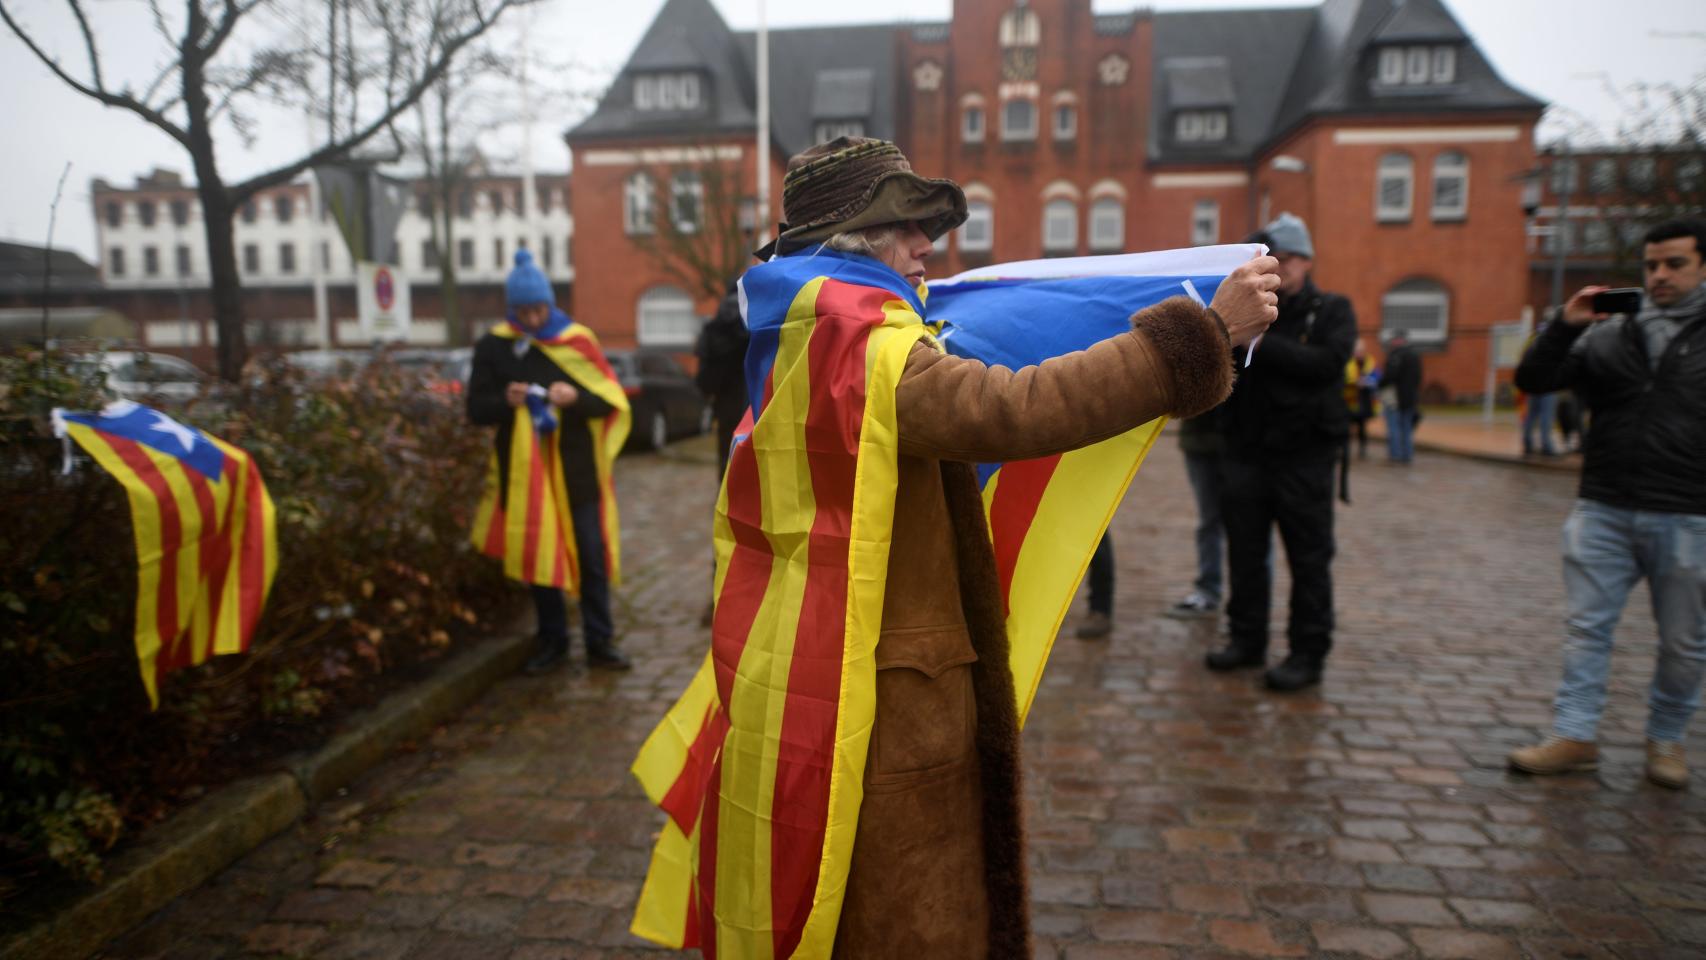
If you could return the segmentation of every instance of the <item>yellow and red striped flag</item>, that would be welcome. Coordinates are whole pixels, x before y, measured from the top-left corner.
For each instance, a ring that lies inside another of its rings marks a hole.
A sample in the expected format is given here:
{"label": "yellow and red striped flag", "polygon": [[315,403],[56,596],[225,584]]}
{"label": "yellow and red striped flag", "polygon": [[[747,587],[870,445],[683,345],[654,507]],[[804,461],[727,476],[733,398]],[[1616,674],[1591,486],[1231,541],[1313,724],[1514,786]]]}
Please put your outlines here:
{"label": "yellow and red striped flag", "polygon": [[122,484],[129,500],[138,566],[135,641],[142,680],[153,706],[157,707],[159,681],[176,669],[204,662],[212,656],[246,651],[264,605],[277,567],[274,508],[256,464],[245,451],[150,408],[122,400],[96,414],[53,410],[55,434],[74,442]]}
{"label": "yellow and red striped flag", "polygon": [[[830,957],[850,864],[875,705],[874,650],[879,637],[897,482],[898,443],[895,392],[910,349],[933,331],[925,325],[922,294],[877,261],[820,249],[777,258],[746,272],[741,288],[751,340],[747,363],[752,428],[735,442],[713,524],[717,555],[712,649],[687,689],[644,744],[631,769],[666,816],[631,928],[636,934],[672,947],[697,947],[709,958]],[[979,467],[1003,593],[1020,717],[1029,707],[1052,643],[1098,539],[1162,424],[1158,420],[1091,447],[1050,458]],[[1016,369],[1127,331],[1132,311],[1192,290],[1210,296],[1221,278],[1255,251],[1249,247],[1191,253],[1181,262],[1111,258],[1005,265],[1014,275],[954,278],[931,309],[938,347]],[[1084,273],[1049,275],[1068,263]]]}
{"label": "yellow and red striped flag", "polygon": [[[507,488],[500,491],[496,453],[490,462],[485,492],[476,511],[471,540],[484,554],[502,560],[507,577],[529,584],[554,587],[579,595],[580,567],[559,443],[554,433],[541,431],[529,406],[517,407],[507,458]],[[627,397],[592,332],[555,309],[543,332],[529,340],[580,386],[616,408],[610,414],[588,422],[600,490],[601,520],[609,581],[614,585],[620,582],[619,518],[613,483],[613,464],[628,436],[632,417]],[[491,330],[494,335],[515,341],[527,334],[515,325],[504,321]]]}

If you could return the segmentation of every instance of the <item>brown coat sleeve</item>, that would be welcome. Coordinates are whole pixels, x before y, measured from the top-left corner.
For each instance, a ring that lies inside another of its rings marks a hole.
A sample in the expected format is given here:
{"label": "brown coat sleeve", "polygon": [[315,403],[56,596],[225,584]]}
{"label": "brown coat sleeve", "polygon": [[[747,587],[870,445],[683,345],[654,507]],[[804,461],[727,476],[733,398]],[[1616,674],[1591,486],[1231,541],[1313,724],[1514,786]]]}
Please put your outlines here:
{"label": "brown coat sleeve", "polygon": [[1162,415],[1192,416],[1218,405],[1230,392],[1234,372],[1225,326],[1212,314],[1185,297],[1175,297],[1133,315],[1133,331],[1018,372],[940,353],[921,343],[910,354],[896,393],[900,451],[904,455],[947,460],[990,462],[1032,458],[1071,450],[1110,438]]}

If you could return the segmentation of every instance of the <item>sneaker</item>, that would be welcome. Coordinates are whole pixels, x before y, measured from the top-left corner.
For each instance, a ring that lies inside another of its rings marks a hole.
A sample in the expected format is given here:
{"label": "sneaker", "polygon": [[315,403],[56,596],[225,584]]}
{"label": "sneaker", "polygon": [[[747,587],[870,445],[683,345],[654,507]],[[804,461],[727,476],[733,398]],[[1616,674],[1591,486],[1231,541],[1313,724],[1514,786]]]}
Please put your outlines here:
{"label": "sneaker", "polygon": [[1579,741],[1552,736],[1539,744],[1514,750],[1508,755],[1507,762],[1511,769],[1535,775],[1552,775],[1575,772],[1589,772],[1597,769],[1597,744],[1591,741]]}
{"label": "sneaker", "polygon": [[1267,671],[1264,675],[1264,682],[1267,689],[1277,692],[1295,692],[1320,683],[1323,671],[1321,661],[1314,656],[1291,654],[1279,665]]}
{"label": "sneaker", "polygon": [[1219,604],[1197,591],[1193,591],[1164,612],[1167,616],[1179,619],[1199,619],[1213,616],[1218,612]]}
{"label": "sneaker", "polygon": [[1648,740],[1645,774],[1650,782],[1671,789],[1681,789],[1687,786],[1689,775],[1682,743]]}
{"label": "sneaker", "polygon": [[1108,637],[1112,630],[1111,618],[1109,614],[1097,611],[1092,611],[1084,619],[1076,629],[1075,636],[1079,639],[1098,639]]}

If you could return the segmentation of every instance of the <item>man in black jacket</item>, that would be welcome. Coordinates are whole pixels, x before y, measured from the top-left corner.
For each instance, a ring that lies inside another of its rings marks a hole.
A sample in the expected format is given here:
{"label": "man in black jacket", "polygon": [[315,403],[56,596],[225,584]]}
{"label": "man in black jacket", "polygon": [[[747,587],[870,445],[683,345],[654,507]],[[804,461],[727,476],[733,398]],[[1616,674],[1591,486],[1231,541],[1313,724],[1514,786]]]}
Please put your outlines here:
{"label": "man in black jacket", "polygon": [[[476,425],[495,426],[500,498],[508,491],[509,454],[515,422],[514,409],[528,405],[530,387],[542,388],[555,422],[551,429],[558,445],[580,566],[580,606],[589,666],[603,669],[628,670],[632,664],[614,645],[602,518],[601,491],[589,421],[607,417],[615,408],[583,383],[578,383],[540,348],[537,339],[551,340],[573,323],[555,307],[550,283],[526,250],[520,250],[505,287],[511,338],[490,332],[481,337],[474,349],[467,395],[467,417]],[[530,583],[537,616],[538,649],[525,668],[532,675],[552,670],[564,664],[569,646],[566,600],[562,589]]]}
{"label": "man in black jacket", "polygon": [[1305,223],[1284,212],[1253,239],[1267,244],[1280,263],[1279,318],[1249,351],[1234,351],[1240,370],[1235,390],[1224,406],[1221,512],[1227,540],[1230,594],[1227,606],[1230,643],[1207,657],[1207,667],[1218,672],[1266,664],[1272,586],[1268,562],[1272,529],[1277,525],[1292,577],[1288,657],[1264,676],[1269,689],[1292,692],[1318,683],[1332,640],[1334,617],[1330,566],[1335,550],[1333,530],[1334,465],[1348,431],[1348,413],[1342,395],[1344,370],[1352,354],[1356,333],[1355,315],[1347,298],[1318,290],[1309,277],[1314,249]]}
{"label": "man in black jacket", "polygon": [[1659,654],[1649,694],[1646,778],[1671,789],[1686,786],[1688,773],[1681,742],[1699,701],[1706,670],[1706,282],[1706,221],[1696,219],[1663,222],[1644,236],[1645,294],[1635,315],[1597,313],[1592,297],[1607,288],[1590,286],[1577,293],[1530,347],[1517,369],[1516,386],[1532,395],[1574,388],[1592,413],[1577,502],[1563,528],[1565,582],[1569,606],[1562,682],[1555,697],[1552,735],[1540,744],[1512,752],[1511,767],[1540,775],[1593,769],[1597,764],[1596,730],[1604,704],[1615,626],[1635,581],[1647,578],[1659,634]]}
{"label": "man in black jacket", "polygon": [[1413,460],[1414,444],[1413,433],[1417,420],[1422,369],[1421,358],[1410,344],[1406,330],[1395,330],[1389,339],[1386,361],[1379,380],[1387,420],[1389,460],[1396,463],[1409,464]]}

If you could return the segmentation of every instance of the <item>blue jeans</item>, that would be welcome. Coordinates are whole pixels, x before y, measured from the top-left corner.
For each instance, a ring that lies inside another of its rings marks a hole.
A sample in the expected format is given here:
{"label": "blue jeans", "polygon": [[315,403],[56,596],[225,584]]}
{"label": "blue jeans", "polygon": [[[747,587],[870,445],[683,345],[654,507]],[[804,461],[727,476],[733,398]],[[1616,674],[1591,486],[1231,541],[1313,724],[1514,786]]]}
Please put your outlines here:
{"label": "blue jeans", "polygon": [[1557,401],[1556,394],[1549,393],[1529,396],[1522,427],[1524,453],[1530,453],[1539,450],[1548,455],[1556,454],[1552,433]]}
{"label": "blue jeans", "polygon": [[[581,570],[581,594],[579,604],[585,640],[589,649],[607,647],[614,633],[599,504],[595,502],[571,507],[576,544]],[[567,638],[567,611],[564,591],[534,584],[530,589],[535,604],[539,638],[550,641]]]}
{"label": "blue jeans", "polygon": [[1396,405],[1388,405],[1385,410],[1389,459],[1398,462],[1411,462],[1414,453],[1413,436],[1415,421],[1415,410],[1400,410]]}
{"label": "blue jeans", "polygon": [[1605,700],[1614,629],[1633,585],[1644,576],[1648,581],[1659,638],[1658,657],[1649,693],[1648,739],[1679,743],[1700,700],[1702,679],[1706,676],[1706,516],[1631,510],[1585,499],[1579,500],[1563,527],[1563,567],[1569,607],[1562,679],[1554,705],[1554,733],[1578,741],[1594,741]]}
{"label": "blue jeans", "polygon": [[1203,454],[1186,452],[1185,457],[1186,469],[1198,512],[1198,521],[1195,531],[1195,538],[1198,573],[1194,586],[1196,592],[1218,606],[1222,598],[1223,576],[1222,560],[1224,532],[1220,509],[1221,473],[1220,454]]}

